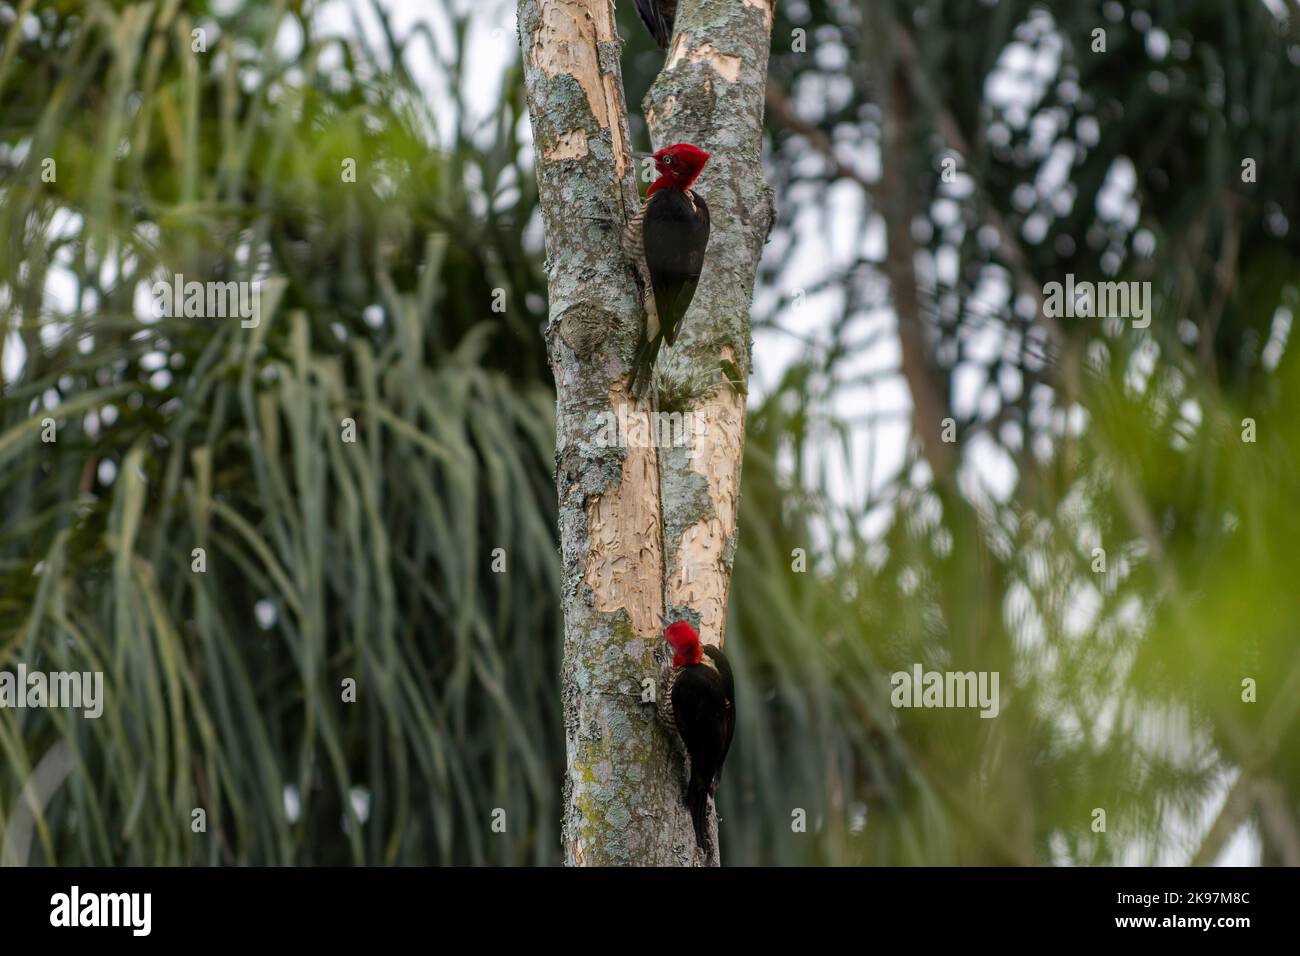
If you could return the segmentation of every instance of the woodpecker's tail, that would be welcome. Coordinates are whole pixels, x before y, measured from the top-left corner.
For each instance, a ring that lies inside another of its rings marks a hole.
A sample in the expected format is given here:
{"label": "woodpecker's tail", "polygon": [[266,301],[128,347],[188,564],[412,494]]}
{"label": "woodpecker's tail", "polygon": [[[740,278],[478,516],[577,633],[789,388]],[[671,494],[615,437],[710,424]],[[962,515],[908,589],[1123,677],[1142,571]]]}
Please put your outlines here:
{"label": "woodpecker's tail", "polygon": [[642,344],[634,361],[630,384],[631,395],[634,399],[639,400],[648,388],[653,377],[654,366],[663,340],[661,335]]}
{"label": "woodpecker's tail", "polygon": [[710,796],[710,785],[693,772],[687,788],[686,803],[691,813],[698,846],[707,853],[706,838],[708,801]]}

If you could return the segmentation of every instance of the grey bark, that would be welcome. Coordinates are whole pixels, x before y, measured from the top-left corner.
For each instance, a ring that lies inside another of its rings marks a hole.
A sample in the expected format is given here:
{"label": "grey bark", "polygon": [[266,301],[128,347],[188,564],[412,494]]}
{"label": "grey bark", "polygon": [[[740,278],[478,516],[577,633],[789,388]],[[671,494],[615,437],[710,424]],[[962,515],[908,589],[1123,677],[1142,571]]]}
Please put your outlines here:
{"label": "grey bark", "polygon": [[[767,0],[684,0],[677,7],[675,31],[664,67],[642,103],[655,149],[679,142],[695,143],[712,156],[695,188],[710,206],[712,227],[704,272],[677,343],[660,362],[660,409],[687,415],[696,426],[690,446],[663,448],[660,459],[666,602],[670,618],[691,618],[705,643],[723,647],[732,567],[736,546],[748,379],[752,371],[751,303],[757,266],[774,218],[772,192],[762,173],[763,118],[773,9]],[[710,814],[708,864],[719,865],[717,817]]]}
{"label": "grey bark", "polygon": [[[656,145],[689,139],[714,155],[699,188],[712,207],[713,231],[701,284],[678,345],[661,365],[661,399],[681,411],[700,411],[702,427],[689,449],[661,449],[647,439],[650,408],[630,402],[626,382],[644,320],[633,275],[622,254],[618,232],[639,201],[630,149],[612,0],[519,0],[518,21],[546,241],[549,296],[548,349],[557,389],[556,457],[565,622],[561,691],[567,751],[562,838],[566,863],[573,865],[687,865],[718,862],[698,852],[683,793],[683,763],[657,720],[649,690],[657,691],[663,676],[662,612],[666,603],[699,623],[704,640],[721,644],[732,553],[743,433],[744,395],[717,373],[728,363],[747,377],[749,366],[749,308],[758,254],[770,223],[770,201],[758,164],[771,0],[682,0],[667,66],[650,97],[677,96],[677,106],[650,119]],[[671,558],[664,560],[665,523]]]}

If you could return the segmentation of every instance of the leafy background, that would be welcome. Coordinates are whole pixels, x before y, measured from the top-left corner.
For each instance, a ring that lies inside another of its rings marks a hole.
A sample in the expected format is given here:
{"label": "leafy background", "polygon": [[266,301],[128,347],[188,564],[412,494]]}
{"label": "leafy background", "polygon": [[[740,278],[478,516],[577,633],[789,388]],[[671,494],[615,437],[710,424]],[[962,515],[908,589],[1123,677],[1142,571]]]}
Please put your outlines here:
{"label": "leafy background", "polygon": [[[780,218],[761,268],[740,532],[727,649],[738,671],[740,724],[720,799],[726,864],[1300,863],[1298,364],[1288,333],[1300,301],[1300,10],[1275,2],[785,2],[774,23],[768,164]],[[559,590],[553,491],[553,394],[540,331],[546,319],[542,239],[510,6],[456,4],[414,27],[394,3],[49,2],[0,3],[0,669],[103,671],[107,704],[98,721],[63,710],[0,710],[0,838],[5,862],[77,864],[552,864],[560,861]],[[888,674],[924,667],[1001,672],[1001,714],[892,708]],[[261,280],[263,322],[152,317],[150,285],[178,273],[191,280]],[[1151,282],[1152,324],[1044,317],[1038,296],[1066,276]],[[661,58],[625,3],[618,5],[629,101],[636,107]],[[191,832],[193,808],[207,810],[207,832]],[[340,702],[344,679],[357,681],[357,703]],[[356,160],[357,183],[341,181],[342,159]]]}

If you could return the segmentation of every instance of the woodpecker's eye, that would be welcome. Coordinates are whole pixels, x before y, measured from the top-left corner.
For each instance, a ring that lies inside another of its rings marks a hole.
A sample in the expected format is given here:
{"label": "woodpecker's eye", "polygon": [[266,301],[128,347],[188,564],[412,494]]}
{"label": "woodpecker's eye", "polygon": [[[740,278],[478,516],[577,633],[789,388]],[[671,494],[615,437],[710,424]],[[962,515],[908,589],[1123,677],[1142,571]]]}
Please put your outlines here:
{"label": "woodpecker's eye", "polygon": [[663,162],[667,165],[671,165],[673,161],[672,155],[667,155],[663,158]]}

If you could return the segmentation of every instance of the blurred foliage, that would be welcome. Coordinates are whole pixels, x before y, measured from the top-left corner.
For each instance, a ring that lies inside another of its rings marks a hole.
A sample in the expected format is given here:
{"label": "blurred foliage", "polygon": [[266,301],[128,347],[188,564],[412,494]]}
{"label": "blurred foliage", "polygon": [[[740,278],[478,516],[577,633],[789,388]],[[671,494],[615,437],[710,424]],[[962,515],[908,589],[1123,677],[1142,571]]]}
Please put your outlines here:
{"label": "blurred foliage", "polygon": [[[555,566],[552,503],[553,406],[539,336],[541,267],[523,236],[536,199],[519,141],[521,92],[509,83],[491,130],[441,130],[399,64],[401,46],[374,49],[313,36],[310,19],[281,9],[255,17],[193,19],[173,4],[43,17],[40,41],[19,42],[3,96],[49,107],[28,120],[5,108],[5,289],[26,362],[5,393],[0,661],[33,667],[105,670],[109,711],[97,722],[32,711],[0,711],[6,762],[0,801],[8,817],[34,764],[60,740],[75,753],[76,770],[51,801],[36,858],[61,862],[418,863],[553,861],[558,841]],[[263,281],[260,324],[247,330],[236,319],[140,319],[138,290],[174,275]],[[298,58],[281,60],[271,42],[275,23],[293,16],[305,36]],[[66,282],[79,309],[58,317],[40,293],[52,281]],[[513,839],[494,840],[487,825],[492,806],[509,807]],[[41,444],[37,427],[47,411],[59,424],[57,444]],[[61,161],[53,184],[30,174],[47,154]],[[208,808],[208,836],[190,835],[191,807]],[[208,31],[208,53],[190,55],[194,25]],[[506,549],[508,574],[492,574],[493,549]],[[340,702],[345,678],[358,684],[356,706]],[[206,548],[206,573],[192,572],[192,548]],[[355,421],[356,443],[341,442],[346,418]],[[357,182],[344,182],[344,160],[356,160]],[[492,311],[497,287],[511,307]]]}
{"label": "blurred foliage", "polygon": [[[720,798],[727,863],[1123,863],[1211,858],[1244,822],[1270,862],[1296,862],[1299,795],[1296,510],[1300,369],[1287,339],[1298,287],[1300,47],[1263,3],[778,3],[771,72],[804,128],[771,118],[770,168],[781,220],[765,256],[755,320],[760,345],[782,337],[803,344],[751,405],[728,650],[738,672],[740,726]],[[0,361],[0,669],[103,670],[107,708],[99,721],[58,710],[0,710],[0,834],[23,823],[35,767],[72,766],[40,792],[32,863],[556,863],[560,857],[559,588],[552,485],[553,397],[544,351],[545,274],[519,72],[509,69],[488,122],[474,122],[476,28],[514,34],[505,3],[453,21],[449,32],[400,31],[379,3],[356,4],[348,40],[321,29],[314,4],[157,3],[0,3]],[[927,461],[919,441],[884,481],[837,480],[835,467],[889,420],[871,383],[901,371],[863,367],[899,321],[919,324],[929,351],[924,380],[903,377],[903,390],[934,389],[961,435],[956,466]],[[1070,318],[1054,341],[1025,291],[1068,274],[1153,282],[1152,327]],[[913,666],[1001,672],[1001,714],[891,708],[888,674]],[[262,320],[154,318],[148,289],[173,277],[262,283]],[[894,319],[880,242],[882,193],[903,197],[916,250],[918,313]],[[618,5],[633,110],[661,62],[629,4]],[[880,182],[893,83],[910,94],[907,182]],[[1215,839],[1209,820],[1236,779],[1249,813]],[[451,99],[450,125],[412,73],[430,61]],[[843,236],[851,238],[808,275],[808,230]],[[1241,703],[1242,677],[1259,680],[1259,703]],[[192,808],[207,808],[207,834],[190,832]],[[1108,30],[1105,57],[1089,50],[1096,26]],[[1244,156],[1258,160],[1257,181],[1241,182]],[[1108,832],[1091,831],[1094,807],[1107,809]],[[791,832],[793,809],[808,812],[808,833]],[[496,807],[507,810],[506,834],[490,831]],[[57,422],[57,443],[41,441],[44,417]]]}
{"label": "blurred foliage", "polygon": [[[1294,157],[1300,144],[1300,40],[1295,23],[1264,3],[796,3],[780,4],[773,45],[772,84],[798,121],[771,107],[772,170],[783,218],[763,266],[769,311],[755,316],[756,328],[806,341],[802,371],[784,384],[807,429],[838,436],[867,407],[866,430],[887,425],[891,379],[952,418],[962,451],[956,463],[929,459],[923,443],[840,520],[835,550],[865,572],[851,591],[882,668],[1001,670],[1005,709],[986,723],[941,711],[898,711],[896,729],[957,822],[925,862],[1210,863],[1245,823],[1267,861],[1300,864],[1300,780],[1295,771],[1299,677],[1295,493],[1300,492],[1297,359],[1288,339],[1300,296],[1300,199]],[[1072,272],[1078,281],[1150,281],[1152,324],[1141,330],[1122,320],[1065,318],[1049,329],[1038,297]],[[927,351],[918,370],[881,365],[875,341],[896,336],[895,326],[918,328]],[[895,271],[872,234],[885,225],[889,244],[905,229],[916,248],[914,274]],[[1211,825],[1230,781],[1243,793],[1246,812]],[[890,166],[888,136],[905,103],[904,162]],[[915,282],[917,309],[883,309],[902,279]],[[827,463],[794,457],[796,474],[826,484]],[[832,318],[810,335],[797,292]],[[884,502],[883,534],[860,536],[857,529]],[[868,823],[862,860],[896,861],[876,846]],[[808,245],[836,219],[834,243],[810,255]],[[1260,685],[1259,703],[1242,703],[1243,678]],[[1091,812],[1107,810],[1107,834],[1091,832]]]}

